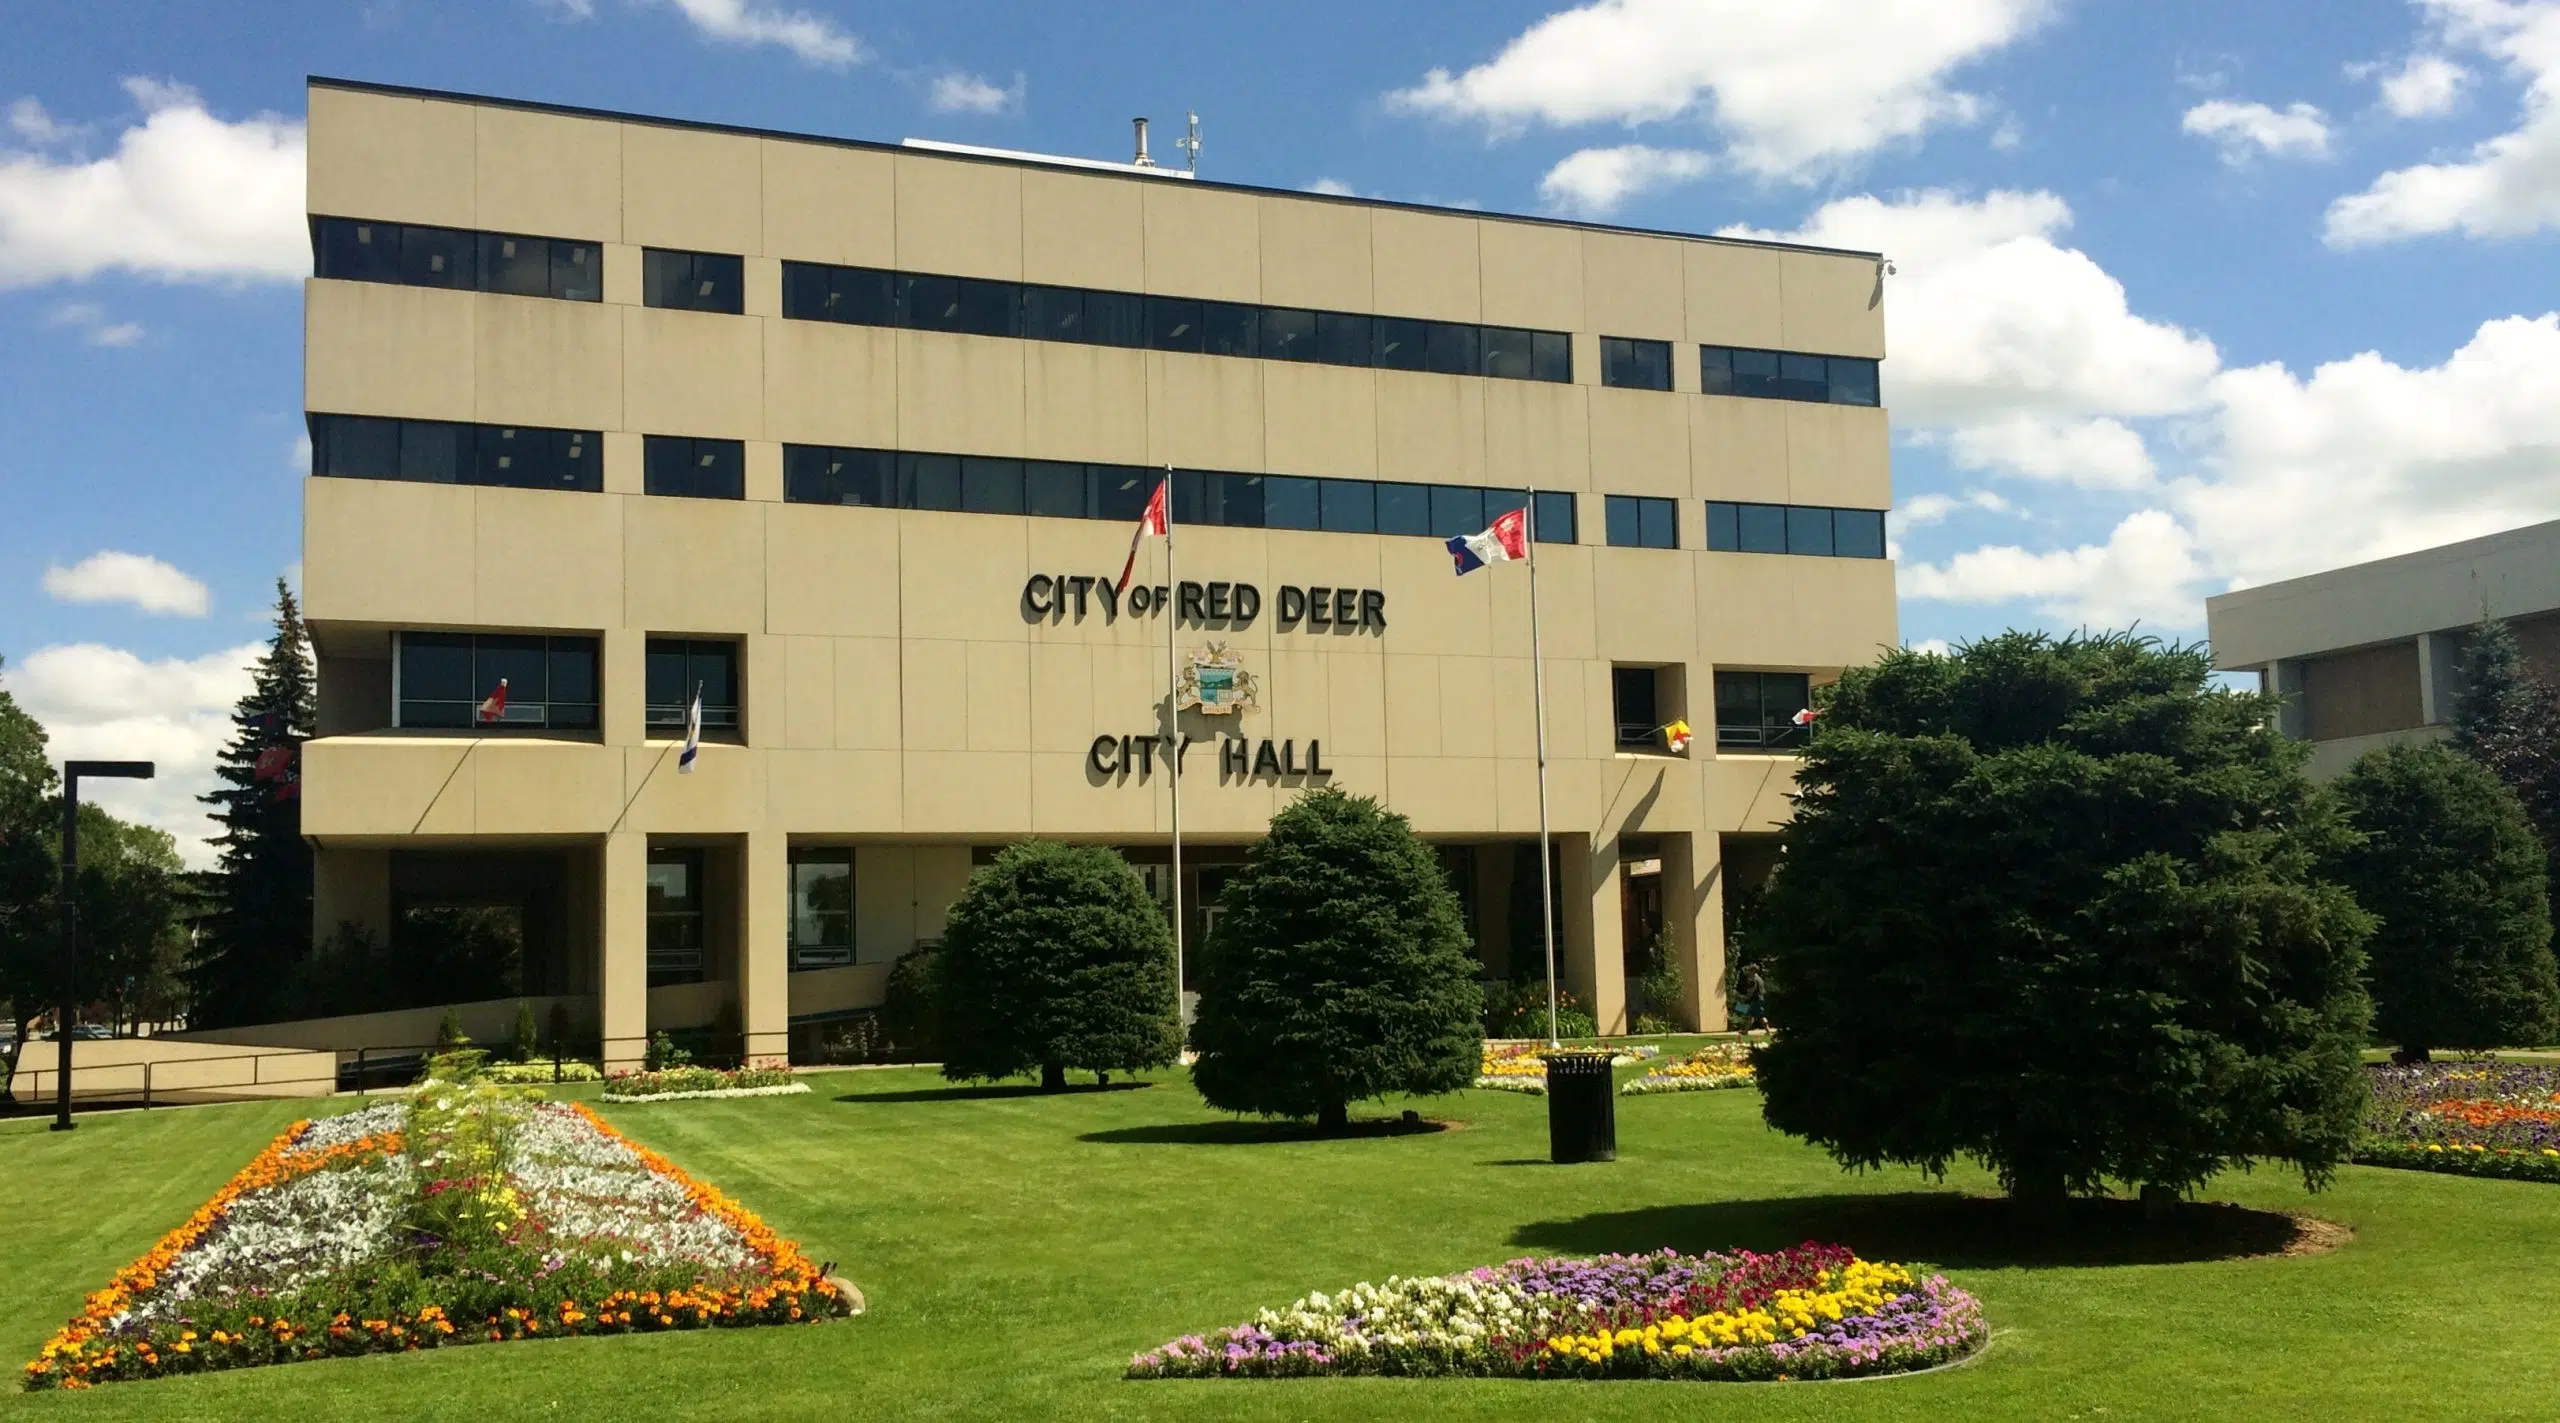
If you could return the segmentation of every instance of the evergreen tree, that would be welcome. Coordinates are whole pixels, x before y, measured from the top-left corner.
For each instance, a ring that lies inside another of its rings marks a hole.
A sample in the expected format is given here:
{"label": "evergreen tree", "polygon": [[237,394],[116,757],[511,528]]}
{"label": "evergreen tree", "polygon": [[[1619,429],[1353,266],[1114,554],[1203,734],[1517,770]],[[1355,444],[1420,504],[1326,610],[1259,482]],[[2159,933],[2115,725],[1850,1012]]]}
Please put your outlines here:
{"label": "evergreen tree", "polygon": [[57,989],[58,904],[56,890],[59,823],[58,777],[46,754],[47,737],[42,725],[18,706],[6,688],[0,688],[0,998],[6,1001],[12,1033],[6,1059],[7,1074],[14,1074],[33,1016],[47,1009]]}
{"label": "evergreen tree", "polygon": [[1207,1101],[1223,1110],[1314,1119],[1326,1130],[1345,1128],[1349,1103],[1397,1093],[1425,1095],[1457,1090],[1473,1081],[1482,1053],[1482,998],[1459,904],[1430,846],[1375,801],[1327,788],[1305,793],[1280,812],[1221,894],[1221,917],[1201,956],[1194,1081]]}
{"label": "evergreen tree", "polygon": [[2164,1201],[2237,1162],[2283,1159],[2319,1184],[2353,1145],[2367,1093],[2359,1059],[2371,1008],[2360,985],[2370,918],[2316,866],[2350,831],[2300,772],[2307,749],[2268,728],[2272,698],[2210,689],[2205,651],[2116,633],[2063,639],[2013,631],[1938,656],[1897,650],[1835,686],[1799,772],[1799,801],[1756,935],[1777,1036],[1756,1058],[1768,1123],[1820,1145],[1853,1169],[1897,1161],[1940,1172],[1959,1155],[1985,1163],[2016,1198],[2042,1212],[2114,1179]]}
{"label": "evergreen tree", "polygon": [[312,853],[300,832],[300,748],[314,731],[314,677],[301,615],[290,591],[279,578],[276,633],[255,671],[252,691],[235,706],[233,739],[216,760],[222,787],[204,797],[221,825],[218,866],[209,879],[211,903],[189,972],[195,1026],[216,1027],[269,1020],[282,1008],[282,991],[312,949]]}
{"label": "evergreen tree", "polygon": [[2531,672],[2506,622],[2484,618],[2467,640],[2459,665],[2460,689],[2455,702],[2452,745],[2485,766],[2515,792],[2544,849],[2546,879],[2560,891],[2560,689]]}
{"label": "evergreen tree", "polygon": [[995,1079],[1038,1070],[1044,1090],[1061,1090],[1069,1069],[1106,1073],[1169,1065],[1180,1053],[1171,934],[1163,913],[1129,864],[1107,848],[1033,840],[1011,845],[973,874],[953,907],[931,975],[937,996],[944,1075],[950,1080]]}
{"label": "evergreen tree", "polygon": [[2329,870],[2379,922],[2369,953],[2369,984],[2379,1036],[2400,1046],[2403,1060],[2425,1061],[2433,1048],[2479,1049],[2550,1042],[2560,1027],[2560,975],[2555,975],[2543,855],[2516,795],[2478,762],[2442,746],[2401,745],[2367,754],[2331,787],[2363,840],[2340,850]]}

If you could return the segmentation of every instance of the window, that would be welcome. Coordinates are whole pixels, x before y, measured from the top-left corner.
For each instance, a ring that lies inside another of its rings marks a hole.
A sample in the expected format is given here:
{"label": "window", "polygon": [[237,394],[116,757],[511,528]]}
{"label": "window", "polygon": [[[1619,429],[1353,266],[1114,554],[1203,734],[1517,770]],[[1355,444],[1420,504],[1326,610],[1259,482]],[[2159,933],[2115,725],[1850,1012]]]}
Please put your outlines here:
{"label": "window", "polygon": [[1606,497],[1604,507],[1607,541],[1613,547],[1677,548],[1676,501],[1666,498],[1610,495]]}
{"label": "window", "polygon": [[539,489],[601,491],[600,435],[596,432],[313,414],[308,417],[313,447],[313,473],[318,476]]}
{"label": "window", "polygon": [[1578,543],[1576,508],[1576,497],[1570,492],[1541,491],[1536,494],[1532,520],[1534,536],[1538,542],[1568,544]]}
{"label": "window", "polygon": [[1701,389],[1706,393],[1873,407],[1879,404],[1878,361],[1871,359],[1707,346],[1701,348]]}
{"label": "window", "polygon": [[1088,467],[1080,463],[1035,460],[1024,463],[1025,512],[1035,516],[1077,518],[1087,517],[1090,506]]}
{"label": "window", "polygon": [[[1498,328],[1404,317],[1308,310],[795,262],[782,264],[782,312],[786,318],[1143,348],[1234,357],[1571,383],[1571,340],[1569,333]],[[693,298],[705,275],[694,263],[732,263],[724,280],[735,289],[734,257],[650,251],[646,286],[649,304],[736,312],[736,297],[723,306],[700,306]],[[1668,389],[1668,343],[1634,342],[1663,374],[1653,388]],[[373,260],[358,252],[350,264]]]}
{"label": "window", "polygon": [[1709,551],[1785,554],[1880,559],[1885,556],[1883,511],[1709,501],[1707,507]]}
{"label": "window", "polygon": [[1604,336],[1600,340],[1602,382],[1606,386],[1667,391],[1672,388],[1670,372],[1670,346],[1669,342]]}
{"label": "window", "polygon": [[1716,709],[1716,743],[1719,749],[1750,750],[1786,750],[1803,744],[1808,728],[1796,724],[1795,717],[1810,706],[1810,679],[1808,674],[1718,670],[1715,675]]}
{"label": "window", "polygon": [[1019,515],[1025,512],[1022,462],[1015,459],[968,457],[960,461],[961,471],[959,508],[965,512]]}
{"label": "window", "polygon": [[398,633],[394,670],[395,725],[404,728],[451,728],[490,732],[541,731],[591,731],[597,728],[598,641],[595,637],[421,632]]}
{"label": "window", "polygon": [[593,242],[375,222],[333,217],[313,217],[311,223],[315,275],[323,278],[401,284],[592,302],[601,300],[601,248]]}
{"label": "window", "polygon": [[647,495],[738,500],[743,498],[743,441],[649,435],[644,441],[644,488]]}
{"label": "window", "polygon": [[703,853],[700,849],[651,848],[647,863],[646,953],[648,985],[654,987],[702,981],[705,975],[705,923]]}
{"label": "window", "polygon": [[687,704],[698,687],[703,701],[702,727],[706,731],[735,731],[741,722],[737,670],[738,642],[731,640],[648,638],[645,647],[645,725],[648,730],[679,738],[684,732]]}
{"label": "window", "polygon": [[1667,721],[1659,704],[1660,679],[1656,668],[1619,666],[1612,669],[1615,744],[1622,750],[1665,749],[1660,732]]}
{"label": "window", "polygon": [[790,851],[788,871],[791,900],[788,924],[791,970],[847,966],[854,962],[853,924],[853,851],[849,848],[795,847]]}
{"label": "window", "polygon": [[858,505],[872,507],[895,507],[895,457],[890,452],[792,445],[784,448],[784,495],[786,502]]}
{"label": "window", "polygon": [[1265,526],[1270,528],[1312,530],[1320,528],[1320,492],[1323,482],[1317,479],[1291,476],[1268,476],[1264,482]]}
{"label": "window", "polygon": [[643,303],[650,307],[739,315],[743,309],[742,257],[734,255],[646,249],[643,262]]}

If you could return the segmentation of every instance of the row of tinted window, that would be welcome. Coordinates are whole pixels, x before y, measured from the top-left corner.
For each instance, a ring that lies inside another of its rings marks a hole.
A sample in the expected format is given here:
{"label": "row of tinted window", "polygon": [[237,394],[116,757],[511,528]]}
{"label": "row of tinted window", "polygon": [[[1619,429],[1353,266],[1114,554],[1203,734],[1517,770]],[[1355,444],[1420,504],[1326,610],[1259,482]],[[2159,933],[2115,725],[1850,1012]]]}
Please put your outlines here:
{"label": "row of tinted window", "polygon": [[593,242],[314,216],[310,221],[315,273],[318,277],[596,302],[601,300],[601,247]]}
{"label": "row of tinted window", "polygon": [[1810,728],[1795,722],[1796,715],[1810,707],[1810,679],[1808,674],[1720,670],[1715,673],[1715,711],[1716,741],[1719,748],[1754,750],[1789,749],[1803,744]]}
{"label": "row of tinted window", "polygon": [[689,639],[649,638],[645,645],[645,726],[680,737],[684,729],[688,704],[698,691],[703,705],[702,727],[706,730],[735,730],[739,724],[738,643],[733,639]]}
{"label": "row of tinted window", "polygon": [[1678,548],[1676,502],[1666,497],[1608,495],[1603,503],[1606,541],[1611,547],[1635,547],[1669,549]]}
{"label": "row of tinted window", "polygon": [[[1126,521],[1138,518],[1162,473],[1150,467],[795,445],[784,446],[784,498],[790,502]],[[1529,503],[1528,491],[1178,469],[1173,475],[1172,518],[1178,524],[1439,536],[1477,533],[1499,515]],[[1540,542],[1576,542],[1573,495],[1541,490],[1532,517]]]}
{"label": "row of tinted window", "polygon": [[1880,559],[1886,557],[1884,512],[1875,510],[1710,501],[1707,505],[1707,547],[1712,551],[1767,553]]}
{"label": "row of tinted window", "polygon": [[1702,392],[1870,407],[1880,404],[1878,362],[1872,359],[1815,355],[1752,349],[1701,346]]}
{"label": "row of tinted window", "polygon": [[1026,284],[1012,282],[789,262],[783,263],[783,312],[788,318],[1277,360],[1569,383],[1572,379],[1570,341],[1567,333]]}
{"label": "row of tinted window", "polygon": [[308,416],[315,474],[334,477],[597,492],[602,488],[599,432],[321,414]]}
{"label": "row of tinted window", "polygon": [[1670,342],[1602,336],[1599,341],[1603,384],[1607,386],[1668,391],[1672,389],[1671,370],[1671,347]]}
{"label": "row of tinted window", "polygon": [[[400,635],[396,668],[396,725],[406,728],[471,728],[526,730],[594,730],[597,726],[598,683],[597,664],[598,639],[593,637],[409,632]],[[502,681],[505,685],[504,707],[491,717],[482,710],[496,695]]]}

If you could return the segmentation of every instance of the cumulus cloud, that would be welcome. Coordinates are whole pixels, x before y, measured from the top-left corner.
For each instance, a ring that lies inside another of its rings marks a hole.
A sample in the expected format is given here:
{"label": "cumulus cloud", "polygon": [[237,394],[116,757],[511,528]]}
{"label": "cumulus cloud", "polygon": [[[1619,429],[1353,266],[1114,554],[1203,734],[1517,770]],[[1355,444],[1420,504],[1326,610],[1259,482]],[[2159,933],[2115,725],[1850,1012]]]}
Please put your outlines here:
{"label": "cumulus cloud", "polygon": [[85,131],[78,127],[64,125],[53,119],[39,101],[30,97],[21,97],[10,104],[8,111],[8,124],[11,132],[25,142],[42,148],[68,142],[80,136]]}
{"label": "cumulus cloud", "polygon": [[1983,99],[1950,86],[1956,71],[2020,39],[2054,10],[2053,0],[1803,0],[1774,6],[1761,0],[1596,0],[1542,18],[1508,43],[1493,59],[1461,71],[1432,68],[1417,85],[1388,95],[1390,104],[1414,112],[1485,122],[1496,133],[1517,133],[1535,121],[1557,126],[1695,119],[1726,137],[1728,161],[1754,175],[1809,182],[1839,165],[1944,125],[1974,123],[1987,109]]}
{"label": "cumulus cloud", "polygon": [[201,618],[209,610],[209,595],[205,584],[166,562],[147,556],[111,550],[98,552],[72,566],[50,565],[43,576],[44,591],[59,601],[84,604],[125,603],[149,613]]}
{"label": "cumulus cloud", "polygon": [[158,774],[152,782],[104,781],[84,785],[83,795],[119,815],[170,832],[190,867],[209,867],[215,855],[209,841],[218,829],[196,797],[215,788],[214,761],[230,733],[230,709],[251,687],[250,669],[265,647],[253,642],[194,658],[146,659],[126,650],[91,643],[45,647],[0,670],[0,685],[48,729],[50,757],[154,760]]}
{"label": "cumulus cloud", "polygon": [[[2525,91],[2517,127],[2475,145],[2459,160],[2415,165],[2383,173],[2364,191],[2339,197],[2327,211],[2324,238],[2333,247],[2353,247],[2453,231],[2473,237],[2510,237],[2560,225],[2560,0],[2417,0],[2443,49],[2477,53],[2522,83]],[[2412,97],[2426,97],[2422,86]]]}
{"label": "cumulus cloud", "polygon": [[2400,118],[2436,117],[2454,108],[2472,75],[2465,67],[2441,54],[2421,53],[2411,55],[2399,69],[2380,73],[2379,94],[2385,109]]}
{"label": "cumulus cloud", "polygon": [[2240,167],[2259,157],[2286,159],[2320,159],[2329,156],[2331,131],[2325,112],[2307,102],[2296,102],[2281,111],[2262,103],[2216,99],[2191,106],[2182,117],[2182,131],[2207,139],[2217,147],[2225,163]]}
{"label": "cumulus cloud", "polygon": [[1997,514],[2015,513],[2015,505],[1992,490],[1974,489],[1959,495],[1937,492],[1916,495],[1891,511],[1891,522],[1897,530],[1923,527],[1940,522],[1960,509],[1973,508]]}
{"label": "cumulus cloud", "polygon": [[1627,145],[1616,147],[1583,149],[1555,164],[1540,181],[1540,195],[1549,206],[1591,216],[1604,216],[1617,210],[1626,200],[1646,190],[1694,180],[1705,175],[1711,167],[1710,155],[1692,150],[1667,150],[1641,145]]}
{"label": "cumulus cloud", "polygon": [[850,66],[865,56],[860,43],[826,18],[804,11],[778,9],[749,0],[668,0],[703,36],[731,44],[779,46],[808,63],[832,67]]}
{"label": "cumulus cloud", "polygon": [[73,329],[79,333],[88,345],[113,348],[130,346],[137,343],[145,333],[140,322],[112,322],[99,304],[87,302],[70,302],[58,306],[47,316],[45,324],[52,327]]}
{"label": "cumulus cloud", "polygon": [[996,114],[1019,108],[1026,93],[1027,80],[1018,73],[1011,87],[1000,87],[978,75],[954,71],[940,75],[933,81],[928,94],[928,107],[935,113]]}
{"label": "cumulus cloud", "polygon": [[[120,270],[170,280],[295,280],[310,268],[304,194],[305,140],[303,125],[268,114],[229,123],[214,116],[191,89],[133,77],[124,87],[145,113],[141,123],[122,131],[114,154],[88,161],[55,158],[42,149],[0,149],[0,289]],[[28,137],[14,109],[12,131]]]}
{"label": "cumulus cloud", "polygon": [[2102,416],[2085,419],[2056,419],[2024,411],[1998,419],[1957,427],[1950,442],[1952,458],[1959,467],[2106,489],[2138,489],[2153,482],[2154,463],[2141,435],[2118,419]]}
{"label": "cumulus cloud", "polygon": [[1957,603],[2023,603],[2063,623],[2093,626],[2122,626],[2138,621],[2175,626],[2192,625],[2200,614],[2190,589],[2205,575],[2189,532],[2164,510],[2143,510],[2123,519],[2103,544],[2039,552],[2012,545],[1987,546],[1958,554],[1941,564],[1905,564],[1899,571],[1899,587],[1904,596]]}

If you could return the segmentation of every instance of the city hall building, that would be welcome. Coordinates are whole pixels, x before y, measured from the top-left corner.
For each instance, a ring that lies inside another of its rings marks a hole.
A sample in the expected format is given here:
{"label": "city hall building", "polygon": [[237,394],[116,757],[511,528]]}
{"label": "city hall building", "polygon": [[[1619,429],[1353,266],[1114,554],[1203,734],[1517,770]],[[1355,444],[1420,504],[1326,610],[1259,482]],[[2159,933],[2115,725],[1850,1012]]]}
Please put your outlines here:
{"label": "city hall building", "polygon": [[[1535,522],[1562,978],[1608,1030],[1629,1024],[1629,942],[1663,935],[1686,970],[1686,1018],[1723,1025],[1723,895],[1767,871],[1810,688],[1895,642],[1879,261],[1871,255],[1212,183],[1175,168],[822,138],[315,79],[310,88],[305,593],[321,699],[301,778],[321,937],[350,922],[397,941],[405,917],[442,906],[499,907],[521,930],[521,993],[560,1000],[624,1062],[651,1032],[734,1020],[754,1055],[781,1054],[798,1030],[877,1004],[891,963],[936,938],[974,863],[1029,835],[1115,846],[1169,899],[1169,748],[1181,749],[1184,904],[1194,944],[1214,922],[1216,891],[1279,807],[1316,785],[1378,797],[1439,848],[1490,981],[1534,975],[1540,958],[1530,581],[1517,563],[1456,577],[1443,540],[1526,504]],[[1170,468],[1179,580],[1150,540],[1125,596],[1113,589],[1145,497]],[[677,766],[687,702],[700,694],[704,744],[689,774]],[[1187,690],[1169,737],[1167,622]]]}

